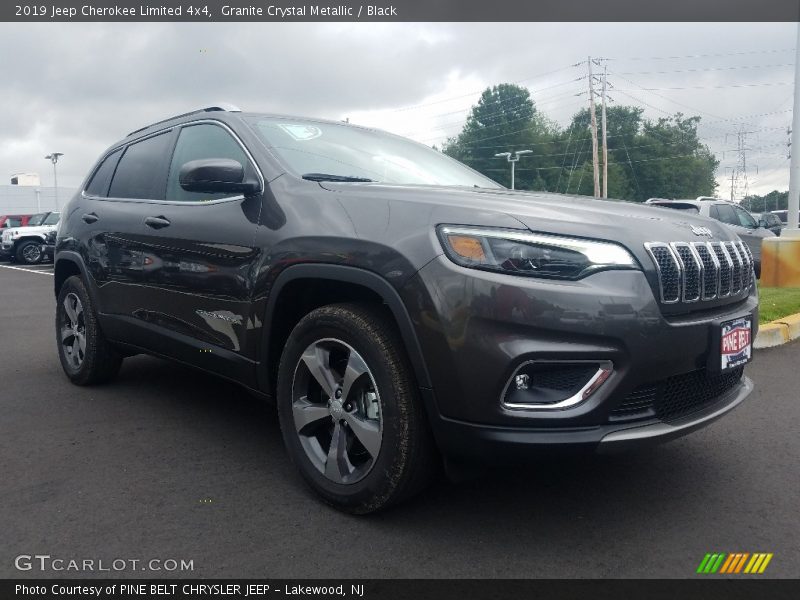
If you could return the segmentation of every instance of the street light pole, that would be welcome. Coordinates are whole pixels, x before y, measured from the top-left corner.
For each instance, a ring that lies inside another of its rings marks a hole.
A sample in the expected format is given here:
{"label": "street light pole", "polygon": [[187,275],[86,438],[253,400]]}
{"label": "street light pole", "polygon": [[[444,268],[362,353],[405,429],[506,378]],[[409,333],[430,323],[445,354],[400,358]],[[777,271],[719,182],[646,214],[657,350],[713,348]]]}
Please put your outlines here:
{"label": "street light pole", "polygon": [[59,208],[58,203],[58,192],[57,171],[57,167],[56,167],[59,157],[64,155],[63,153],[55,152],[44,157],[44,158],[51,161],[53,165],[54,175],[55,201],[56,212]]}
{"label": "street light pole", "polygon": [[511,189],[514,190],[515,188],[515,165],[519,160],[520,156],[523,155],[532,153],[532,150],[519,150],[521,151],[499,153],[495,154],[495,157],[505,157],[510,164],[511,162]]}

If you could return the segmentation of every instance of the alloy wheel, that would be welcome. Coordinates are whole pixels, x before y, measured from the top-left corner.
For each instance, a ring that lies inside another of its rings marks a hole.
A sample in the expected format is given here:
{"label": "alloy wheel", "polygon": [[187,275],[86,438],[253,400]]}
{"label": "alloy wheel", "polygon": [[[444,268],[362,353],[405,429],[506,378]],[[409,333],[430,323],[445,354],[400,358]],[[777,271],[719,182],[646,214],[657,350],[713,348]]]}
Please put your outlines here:
{"label": "alloy wheel", "polygon": [[30,264],[34,264],[39,262],[41,258],[41,249],[38,245],[34,244],[30,244],[22,250],[22,255],[26,263]]}
{"label": "alloy wheel", "polygon": [[71,292],[64,297],[63,304],[63,310],[60,328],[60,338],[64,355],[71,366],[76,370],[80,368],[85,357],[86,347],[86,335],[84,313],[84,309],[80,299],[76,294]]}
{"label": "alloy wheel", "polygon": [[375,380],[366,362],[358,352],[346,343],[336,339],[326,338],[310,344],[303,353],[296,366],[292,386],[292,410],[296,433],[307,456],[316,469],[328,479],[339,484],[351,484],[361,480],[370,472],[380,452],[382,437],[382,419],[379,394]]}

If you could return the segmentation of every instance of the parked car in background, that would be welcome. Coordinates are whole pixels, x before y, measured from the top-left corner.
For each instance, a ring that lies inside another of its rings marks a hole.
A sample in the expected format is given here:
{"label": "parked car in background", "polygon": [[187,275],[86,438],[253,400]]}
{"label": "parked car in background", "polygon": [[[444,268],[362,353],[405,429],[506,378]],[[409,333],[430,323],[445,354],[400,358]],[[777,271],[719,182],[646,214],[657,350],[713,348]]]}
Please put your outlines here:
{"label": "parked car in background", "polygon": [[48,233],[55,230],[59,221],[60,213],[56,212],[47,212],[35,215],[30,219],[27,226],[10,228],[3,230],[2,235],[2,242],[0,246],[0,256],[24,264],[38,264],[42,259],[41,246]]}
{"label": "parked car in background", "polygon": [[303,477],[329,504],[354,513],[370,513],[410,497],[435,475],[440,450],[449,469],[463,461],[507,462],[554,448],[611,450],[671,439],[703,426],[738,406],[753,388],[744,371],[758,327],[758,299],[750,250],[731,229],[710,219],[628,203],[509,190],[436,150],[391,134],[338,122],[238,112],[211,107],[136,130],[107,149],[65,210],[56,240],[54,341],[65,375],[78,386],[112,380],[125,357],[144,351],[226,377],[275,401],[286,448]]}
{"label": "parked car in background", "polygon": [[761,262],[761,241],[767,237],[774,237],[775,233],[759,225],[758,221],[747,211],[735,203],[721,199],[701,196],[696,199],[676,200],[653,198],[646,201],[648,205],[673,209],[684,210],[720,221],[734,231],[748,246],[754,257],[756,276],[760,278]]}
{"label": "parked car in background", "polygon": [[9,228],[26,226],[33,215],[17,215],[0,215],[0,233],[4,230]]}
{"label": "parked car in background", "polygon": [[786,226],[777,214],[769,212],[764,213],[752,213],[752,215],[758,222],[760,226],[770,230],[778,236],[780,236],[782,229]]}
{"label": "parked car in background", "polygon": [[[778,217],[784,225],[784,226],[788,226],[788,210],[779,210],[771,211],[771,214],[777,215]],[[797,226],[800,228],[800,221]]]}

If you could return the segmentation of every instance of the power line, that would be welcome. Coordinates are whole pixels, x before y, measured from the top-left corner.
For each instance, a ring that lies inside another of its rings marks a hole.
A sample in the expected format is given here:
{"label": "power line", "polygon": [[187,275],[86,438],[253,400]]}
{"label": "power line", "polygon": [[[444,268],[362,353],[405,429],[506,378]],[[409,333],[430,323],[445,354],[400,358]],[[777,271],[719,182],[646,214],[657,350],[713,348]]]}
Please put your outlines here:
{"label": "power line", "polygon": [[[461,95],[430,102],[393,109],[391,112],[399,112],[417,109],[467,97],[482,93],[486,88],[471,92]],[[535,79],[574,68],[574,65],[568,65],[559,68],[511,82],[512,84],[517,84]]]}
{"label": "power line", "polygon": [[[736,84],[709,86],[687,86],[665,87],[650,87],[636,86],[639,88],[646,91],[663,90],[693,90],[716,89],[744,88],[763,87],[772,87],[777,86],[794,85],[793,81],[789,82],[769,82],[746,84]],[[620,90],[620,88],[615,89]]]}
{"label": "power line", "polygon": [[760,69],[786,67],[794,67],[794,63],[782,63],[778,64],[758,65],[743,65],[724,67],[714,67],[690,69],[665,70],[659,71],[639,71],[619,72],[618,75],[637,75],[660,74],[664,74],[704,72],[713,72],[734,70],[747,69]]}
{"label": "power line", "polygon": [[717,57],[738,56],[762,54],[774,54],[786,52],[795,52],[795,48],[787,49],[776,49],[721,53],[698,54],[678,56],[632,57],[620,57],[609,59],[615,61],[623,61],[627,60],[631,61],[650,60],[665,60],[688,59],[693,59]]}

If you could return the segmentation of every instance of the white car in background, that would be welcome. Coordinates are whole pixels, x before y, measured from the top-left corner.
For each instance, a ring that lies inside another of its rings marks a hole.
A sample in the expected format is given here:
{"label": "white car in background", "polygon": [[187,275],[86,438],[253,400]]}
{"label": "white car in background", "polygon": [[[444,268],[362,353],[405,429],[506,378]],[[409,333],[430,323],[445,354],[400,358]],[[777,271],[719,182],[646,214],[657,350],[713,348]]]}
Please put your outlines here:
{"label": "white car in background", "polygon": [[42,246],[48,233],[56,230],[61,214],[57,212],[47,212],[34,215],[26,226],[5,229],[2,234],[2,242],[0,246],[0,256],[24,264],[37,264],[43,259]]}

